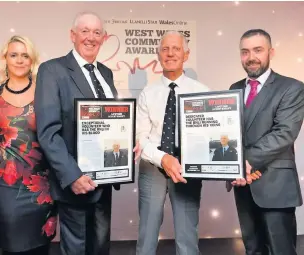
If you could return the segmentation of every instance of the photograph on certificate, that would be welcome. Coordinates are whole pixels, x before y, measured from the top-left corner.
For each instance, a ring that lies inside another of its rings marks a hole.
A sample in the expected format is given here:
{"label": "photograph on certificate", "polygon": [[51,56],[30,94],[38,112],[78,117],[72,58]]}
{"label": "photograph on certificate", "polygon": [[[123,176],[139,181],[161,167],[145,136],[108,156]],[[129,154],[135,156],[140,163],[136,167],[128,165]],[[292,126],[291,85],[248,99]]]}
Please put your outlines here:
{"label": "photograph on certificate", "polygon": [[104,140],[104,142],[105,146],[104,147],[104,167],[107,168],[115,167],[119,167],[123,166],[124,167],[128,166],[128,140],[126,139],[108,139]]}
{"label": "photograph on certificate", "polygon": [[209,146],[210,160],[214,162],[231,161],[238,161],[237,140],[237,138],[233,135],[226,133],[228,132],[222,131],[224,132],[220,132],[220,136],[218,137],[211,137],[210,139]]}

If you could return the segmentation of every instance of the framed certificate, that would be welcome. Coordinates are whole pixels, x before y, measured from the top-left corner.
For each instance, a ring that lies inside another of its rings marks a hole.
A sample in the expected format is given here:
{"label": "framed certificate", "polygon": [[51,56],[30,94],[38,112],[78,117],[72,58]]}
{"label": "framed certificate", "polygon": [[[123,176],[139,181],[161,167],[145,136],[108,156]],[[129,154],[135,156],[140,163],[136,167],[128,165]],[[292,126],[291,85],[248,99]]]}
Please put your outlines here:
{"label": "framed certificate", "polygon": [[227,91],[210,92],[178,95],[178,115],[179,139],[181,151],[181,165],[183,170],[182,175],[184,177],[217,180],[233,180],[237,178],[244,178],[245,174],[242,134],[243,128],[243,94],[242,90],[229,90]]}
{"label": "framed certificate", "polygon": [[90,176],[92,180],[99,184],[130,183],[134,183],[135,167],[133,149],[135,145],[135,137],[136,99],[85,99],[75,99],[76,140],[77,162],[80,168],[84,174]]}

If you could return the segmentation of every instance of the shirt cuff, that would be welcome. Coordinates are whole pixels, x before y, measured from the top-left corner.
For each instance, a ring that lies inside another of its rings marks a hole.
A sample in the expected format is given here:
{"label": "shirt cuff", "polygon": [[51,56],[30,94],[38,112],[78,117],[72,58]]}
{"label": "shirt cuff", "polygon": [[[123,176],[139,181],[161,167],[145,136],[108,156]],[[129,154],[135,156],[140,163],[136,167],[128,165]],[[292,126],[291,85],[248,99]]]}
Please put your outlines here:
{"label": "shirt cuff", "polygon": [[153,161],[152,163],[158,167],[162,168],[162,166],[161,162],[164,155],[166,155],[166,153],[165,152],[160,150],[156,150],[154,154],[152,159]]}

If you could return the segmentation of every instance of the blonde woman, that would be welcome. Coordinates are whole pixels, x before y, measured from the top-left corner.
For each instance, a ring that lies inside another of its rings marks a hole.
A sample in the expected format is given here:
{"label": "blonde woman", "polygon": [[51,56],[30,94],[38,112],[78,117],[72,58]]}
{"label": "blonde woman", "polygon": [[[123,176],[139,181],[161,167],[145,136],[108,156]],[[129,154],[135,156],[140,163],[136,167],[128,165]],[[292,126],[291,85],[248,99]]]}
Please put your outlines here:
{"label": "blonde woman", "polygon": [[48,254],[48,248],[50,240],[54,237],[56,222],[56,214],[52,199],[49,192],[48,175],[47,165],[37,140],[34,105],[35,82],[38,65],[38,55],[32,43],[28,38],[19,36],[13,36],[5,45],[1,53],[0,82],[1,82],[0,93],[0,247],[3,251],[3,255],[17,254],[30,255],[43,255]]}

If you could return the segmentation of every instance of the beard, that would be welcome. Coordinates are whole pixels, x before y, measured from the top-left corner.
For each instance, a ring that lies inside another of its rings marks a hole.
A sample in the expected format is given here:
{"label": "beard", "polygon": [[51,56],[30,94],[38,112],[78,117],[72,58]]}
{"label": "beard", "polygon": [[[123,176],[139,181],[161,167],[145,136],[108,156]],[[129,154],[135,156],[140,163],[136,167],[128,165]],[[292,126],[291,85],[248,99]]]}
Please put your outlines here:
{"label": "beard", "polygon": [[[257,78],[267,71],[269,67],[270,63],[270,59],[268,58],[267,62],[263,65],[260,61],[254,61],[256,60],[249,61],[244,64],[243,63],[243,67],[246,72],[247,73],[249,78],[253,78],[255,79]],[[253,64],[260,65],[260,67],[258,69],[254,70],[250,70],[248,66],[249,66]]]}

